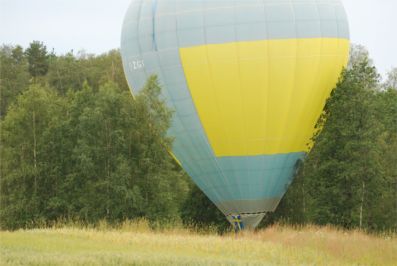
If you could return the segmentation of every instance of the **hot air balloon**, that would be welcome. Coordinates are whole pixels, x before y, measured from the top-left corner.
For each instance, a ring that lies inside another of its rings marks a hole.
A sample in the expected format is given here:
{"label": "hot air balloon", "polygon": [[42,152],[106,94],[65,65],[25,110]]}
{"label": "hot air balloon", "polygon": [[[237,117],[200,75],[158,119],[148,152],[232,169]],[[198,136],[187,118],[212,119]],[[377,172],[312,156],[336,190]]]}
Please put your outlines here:
{"label": "hot air balloon", "polygon": [[233,225],[236,216],[246,229],[256,227],[266,213],[274,211],[285,193],[294,176],[297,162],[303,159],[309,149],[316,122],[321,113],[327,98],[334,87],[343,68],[347,64],[350,44],[347,17],[340,0],[133,0],[127,12],[122,29],[121,50],[126,77],[133,93],[139,92],[150,75],[156,74],[163,88],[162,95],[168,104],[175,112],[169,135],[176,137],[171,151],[188,174],[206,195],[225,215]]}

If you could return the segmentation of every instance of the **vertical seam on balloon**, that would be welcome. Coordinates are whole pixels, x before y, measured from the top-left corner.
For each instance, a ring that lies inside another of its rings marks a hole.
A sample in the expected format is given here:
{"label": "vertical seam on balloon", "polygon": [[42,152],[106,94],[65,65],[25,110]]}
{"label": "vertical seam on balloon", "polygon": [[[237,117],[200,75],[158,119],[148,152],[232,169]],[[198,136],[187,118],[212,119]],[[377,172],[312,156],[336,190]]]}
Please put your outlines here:
{"label": "vertical seam on balloon", "polygon": [[[195,105],[194,100],[190,91],[188,83],[186,79],[187,88],[188,92],[189,92],[192,103],[196,113],[197,119],[199,122],[201,131],[202,129],[202,136],[199,136],[203,138],[204,142],[207,146],[209,152],[211,155],[211,146],[209,143],[209,142],[206,137],[206,132],[205,132],[203,124],[201,120],[197,109]],[[208,176],[208,169],[204,169],[200,166],[202,174],[206,174],[207,176],[205,177],[207,189],[212,189],[213,193],[216,197],[220,199],[221,197],[219,193],[215,190],[212,188],[214,187],[211,183],[215,181],[211,179]],[[204,158],[203,158],[205,162],[206,160],[207,162],[208,158]],[[185,80],[186,78],[186,73],[185,75]],[[179,40],[178,38],[178,42],[179,44]],[[210,159],[211,161],[211,157],[210,155]],[[183,69],[185,72],[184,68]]]}
{"label": "vertical seam on balloon", "polygon": [[[164,70],[162,65],[160,61],[158,50],[157,41],[155,40],[155,36],[153,36],[155,44],[155,49],[156,53],[155,53],[159,63],[159,70],[161,75],[164,76]],[[176,110],[176,106],[175,101],[168,90],[168,86],[167,85],[163,88],[170,96],[169,103],[172,107],[175,111]],[[183,124],[181,119],[179,113],[175,112],[174,114],[177,120],[178,119],[180,123],[180,124],[183,128],[183,133],[187,132],[186,131]],[[154,27],[155,20],[155,16],[157,13],[157,0],[153,0],[155,1],[155,12],[152,12],[153,20],[153,25]],[[174,17],[175,30],[174,34],[177,39],[177,32],[176,17],[174,14],[173,19]],[[178,64],[173,67],[181,67],[182,69],[182,66],[179,59],[179,64]],[[156,34],[156,28],[153,28],[153,34]],[[168,14],[168,16],[172,16],[173,14],[172,12]],[[175,6],[174,7],[174,13],[176,13]],[[182,146],[186,146],[181,142],[180,142]],[[195,169],[192,167],[190,167],[191,170]],[[193,165],[189,161],[188,165],[189,164]],[[170,35],[173,32],[169,32]],[[182,161],[181,160],[180,157],[178,160]],[[176,139],[176,141],[178,141],[179,142],[180,141]],[[192,161],[194,160],[189,160]]]}
{"label": "vertical seam on balloon", "polygon": [[[175,9],[174,11],[175,31],[175,36],[177,41],[178,53],[179,64],[183,70],[186,88],[187,89],[190,95],[189,86],[185,76],[186,76],[184,72],[185,72],[181,58],[179,52],[179,43],[178,24],[177,13]],[[185,125],[180,117],[180,114],[177,113],[178,118],[181,123],[183,135],[188,136],[187,139],[188,137],[191,146],[195,147],[195,146],[192,140],[189,135]],[[189,152],[185,153],[189,158],[188,157],[189,163],[191,163],[192,164],[194,168],[198,168],[199,172],[204,172],[200,164],[198,163],[194,164],[193,162],[195,161],[189,153],[187,153]],[[206,182],[205,178],[202,182],[204,186],[207,186],[207,182]],[[182,146],[186,148],[185,143],[182,142]],[[191,179],[196,179],[196,176],[195,178],[193,174]],[[199,179],[199,176],[197,176],[197,179]],[[175,7],[176,9],[176,5],[175,3]],[[192,99],[191,94],[190,97]],[[174,100],[171,101],[174,102]],[[181,132],[178,133],[181,134]]]}
{"label": "vertical seam on balloon", "polygon": [[[316,82],[319,82],[319,73],[323,65],[323,59],[324,55],[323,55],[324,37],[322,33],[321,35],[319,58],[318,62],[319,66],[317,69]],[[321,34],[322,32],[322,20],[320,14],[319,6],[317,0],[316,6],[318,13],[320,24],[320,28]],[[318,122],[318,117],[317,120]]]}
{"label": "vertical seam on balloon", "polygon": [[[320,29],[319,29],[321,33],[319,38],[318,38],[320,42],[320,50],[319,54],[315,54],[315,58],[316,56],[318,58],[317,63],[318,61],[317,66],[315,69],[317,72],[313,81],[313,84],[311,85],[314,91],[315,90],[318,88],[317,82],[318,84],[319,80],[319,76],[320,77],[319,73],[321,69],[321,63],[320,61],[322,57],[321,53],[323,38],[325,37],[323,37],[320,12],[318,4],[318,1],[316,1],[315,5],[316,7],[318,19],[320,25]],[[313,95],[314,93],[310,94],[308,94],[308,99],[312,99],[314,97]],[[305,134],[305,135],[309,133],[307,130],[311,131],[314,129],[308,128],[307,127]],[[309,108],[306,113],[309,113],[313,112]],[[306,137],[302,140],[306,141],[309,141],[310,144],[310,139],[308,140],[306,140]],[[301,145],[306,145],[309,143],[302,144],[302,142],[301,141]],[[304,111],[302,115],[304,115],[305,112]]]}
{"label": "vertical seam on balloon", "polygon": [[[297,22],[298,22],[296,14],[295,6],[291,3],[291,7],[293,11],[294,18],[294,22],[296,39],[296,50],[295,65],[294,84],[294,90],[292,94],[293,95],[300,92],[297,92],[297,73],[299,64],[297,63],[299,62],[298,57],[298,53],[301,42],[302,42],[300,38],[298,38],[298,29]],[[297,147],[297,145],[299,141],[299,132],[297,131],[295,131],[297,135],[293,136],[294,138],[292,147]],[[295,120],[293,125],[299,124],[300,123],[298,122],[302,120],[296,118],[296,123]],[[291,109],[289,112],[289,117],[291,114]],[[297,148],[293,149],[296,150],[296,149]]]}
{"label": "vertical seam on balloon", "polygon": [[[333,8],[334,14],[334,20],[336,24],[337,32],[337,38],[335,39],[334,40],[338,42],[338,48],[336,52],[336,54],[332,54],[332,56],[333,58],[341,56],[340,55],[339,45],[340,41],[339,30],[337,22],[337,18],[335,10],[335,6],[333,4],[334,10]],[[330,92],[333,88],[326,88],[323,93],[320,99],[319,104],[319,108],[316,109],[318,110],[321,106],[321,111],[323,111],[323,109]],[[326,38],[323,36],[321,40],[321,50],[320,55],[322,55],[319,60],[323,60],[324,56],[327,56],[328,58],[328,55],[324,55],[323,51],[324,41],[325,40],[329,40],[334,38]],[[315,122],[314,120],[315,124],[317,122],[319,118],[317,118]],[[320,24],[322,23],[320,18]],[[337,74],[340,75],[340,73]]]}
{"label": "vertical seam on balloon", "polygon": [[350,29],[349,20],[347,18],[348,16],[346,10],[343,6],[342,4],[342,6],[344,14],[345,21],[344,22],[346,23],[347,31],[347,36],[340,36],[346,39],[350,39]]}
{"label": "vertical seam on balloon", "polygon": [[[328,97],[330,92],[333,88],[327,88],[323,91],[322,95],[319,100],[318,104],[318,108],[316,109],[317,111],[320,107],[322,112],[325,105],[325,103]],[[339,56],[337,54],[333,54],[329,56],[328,55],[326,56],[334,59]],[[324,50],[323,48],[323,44],[325,39],[323,37],[322,42],[322,44],[321,49]],[[325,59],[322,51],[321,53],[323,56],[321,56],[321,60]],[[318,117],[315,122],[314,120],[315,124],[318,120]],[[338,39],[334,39],[335,41]],[[338,51],[337,52],[338,54]]]}
{"label": "vertical seam on balloon", "polygon": [[[299,46],[301,42],[298,38],[297,18],[296,14],[295,7],[295,6],[294,6],[291,1],[291,7],[293,11],[294,19],[295,30],[296,38],[296,50],[295,65],[294,84],[294,92],[298,91],[297,90],[297,79],[298,75],[297,74],[298,68],[298,64]],[[296,136],[293,137],[295,138],[293,142],[296,145],[298,137]],[[289,184],[291,184],[293,179],[295,178],[294,173],[290,181],[289,179]],[[288,112],[291,113],[291,110]],[[289,158],[291,155],[287,158],[289,159]],[[296,161],[294,164],[295,165]]]}
{"label": "vertical seam on balloon", "polygon": [[[320,56],[319,60],[320,64],[320,68],[318,68],[318,73],[320,70],[321,66],[325,65],[323,64],[324,56],[328,56],[329,55],[324,55],[323,50],[324,52],[324,43],[326,36],[325,36],[322,34],[320,50]],[[327,92],[325,89],[320,99],[319,100],[319,104],[317,104],[321,107],[322,105],[323,107],[321,111],[323,111],[324,106],[325,96]],[[322,20],[320,14],[319,6],[317,2],[317,6],[318,12],[320,19],[320,27],[322,33]],[[314,120],[315,124],[318,120],[318,117],[315,122]],[[319,76],[321,75],[316,75]]]}
{"label": "vertical seam on balloon", "polygon": [[[205,132],[203,124],[201,120],[197,109],[194,103],[194,101],[191,92],[189,88],[189,85],[186,79],[186,73],[185,75],[186,89],[187,89],[190,96],[190,98],[192,102],[194,110],[200,125],[199,125],[202,132],[204,142],[205,142],[209,152],[210,152],[211,155],[211,146],[208,141],[206,137],[206,132]],[[214,181],[209,178],[208,177],[208,171],[207,171],[200,166],[201,170],[202,168],[202,173],[207,175],[205,179],[206,188],[210,189],[214,186],[210,183]],[[220,195],[216,190],[212,189],[214,195],[220,199]],[[181,59],[179,53],[179,59],[182,63],[180,64],[183,66],[183,63]],[[183,67],[183,71],[185,72],[185,68]],[[179,43],[179,36],[178,38],[178,45]],[[209,159],[204,158],[205,161]],[[211,157],[210,155],[210,159],[211,161]]]}
{"label": "vertical seam on balloon", "polygon": [[[195,168],[198,168],[199,172],[203,173],[205,172],[197,161],[194,164],[195,161],[189,153],[185,153],[188,157],[189,162],[187,164],[191,165]],[[204,189],[208,187],[208,181],[209,180],[200,178],[200,175],[194,171],[194,175],[191,175],[192,179],[200,179],[201,181],[197,183],[201,183],[204,187]],[[185,136],[189,136],[188,132],[185,127],[183,123],[181,122],[182,127],[184,128],[183,135]],[[194,145],[191,141],[190,137],[188,137],[189,140],[193,149],[197,149],[196,145]],[[184,142],[181,142],[181,144],[187,151],[185,143]]]}
{"label": "vertical seam on balloon", "polygon": [[[215,94],[215,103],[220,114],[222,114],[221,110],[218,103],[216,95],[215,88],[214,84],[211,70],[211,66],[208,53],[207,33],[206,29],[208,28],[204,27],[204,32],[205,48],[209,70],[209,74],[211,83],[213,89],[212,92],[214,96]],[[223,170],[220,166],[215,152],[209,142],[209,140],[207,140],[210,148],[213,153],[213,158],[216,168],[218,168],[219,173],[222,178],[223,176],[224,182],[225,184],[229,185],[229,180],[228,180],[223,172]],[[206,22],[204,12],[207,11],[204,7],[203,10],[203,22],[206,26]],[[230,189],[228,185],[226,191],[230,196]],[[202,125],[203,129],[206,135],[203,124]]]}
{"label": "vertical seam on balloon", "polygon": [[[132,94],[133,99],[135,99],[135,96],[132,89],[133,87],[131,83],[129,82],[128,77],[129,68],[128,63],[128,57],[123,48],[124,45],[122,44],[124,43],[123,38],[123,34],[126,23],[127,25],[126,18],[128,15],[128,10],[126,15],[124,23],[122,27],[121,45],[120,50],[121,55],[121,59],[123,66],[124,78],[126,81],[128,85],[130,92],[131,96]],[[127,58],[127,60],[124,59]]]}
{"label": "vertical seam on balloon", "polygon": [[[243,132],[244,143],[245,143],[247,138],[246,133],[246,124],[245,120],[244,103],[243,94],[241,90],[242,90],[241,79],[240,62],[239,51],[239,44],[237,41],[236,25],[237,21],[235,14],[236,2],[234,2],[233,11],[233,17],[234,21],[233,25],[235,41],[234,42],[236,56],[238,72],[239,84],[240,94],[240,98],[242,101],[241,105],[241,109],[243,114],[244,127]],[[242,198],[242,192],[241,188],[240,177],[235,176],[238,189],[240,197],[238,198]],[[248,174],[247,167],[246,158],[244,158],[243,163],[245,166],[246,170],[246,174]],[[244,145],[245,150],[245,154],[249,154],[247,152],[247,144]]]}
{"label": "vertical seam on balloon", "polygon": [[334,14],[334,19],[336,26],[337,34],[336,34],[338,39],[342,38],[341,37],[339,29],[339,23],[336,12],[336,7],[334,4],[333,8]]}
{"label": "vertical seam on balloon", "polygon": [[157,45],[155,33],[156,27],[156,18],[157,4],[157,0],[153,0],[152,5],[152,40],[153,46],[155,51],[157,51]]}
{"label": "vertical seam on balloon", "polygon": [[144,0],[140,0],[139,5],[138,11],[138,15],[137,32],[137,39],[139,51],[138,53],[140,57],[142,57],[140,37],[140,30],[139,32],[141,21],[141,14],[143,3]]}
{"label": "vertical seam on balloon", "polygon": [[[294,5],[293,4],[291,0],[290,1],[290,6],[292,10],[293,14],[295,31],[295,45],[296,43],[295,52],[295,58],[294,77],[293,92],[289,95],[291,95],[290,101],[288,107],[289,105],[289,110],[287,116],[287,123],[290,121],[291,111],[292,100],[295,98],[292,96],[297,89],[297,84],[296,86],[297,80],[298,60],[298,55],[299,44],[300,42],[298,38],[297,22],[297,18]],[[283,168],[285,168],[285,166],[289,160],[291,156],[290,152],[284,163]],[[292,143],[296,143],[297,136],[292,136],[296,139]],[[288,179],[289,183],[290,183],[294,177],[293,175],[289,181]],[[284,194],[286,191],[285,189]],[[285,183],[284,186],[286,185]]]}
{"label": "vertical seam on balloon", "polygon": [[[301,117],[305,114],[305,108],[303,105],[300,110],[300,113],[298,113],[295,124],[295,127],[299,127],[298,126],[301,120],[302,121]],[[297,139],[296,137],[294,142],[296,147],[299,146],[300,148],[302,140],[306,139],[306,137],[301,133],[305,133],[303,132],[302,131]],[[312,81],[312,84],[308,84],[308,85],[304,87],[309,87],[309,86],[313,88],[314,86]],[[305,97],[308,98],[313,94],[311,94],[307,96]],[[302,41],[300,41],[298,45],[302,43]],[[305,58],[308,58],[308,56],[305,56]],[[304,101],[303,98],[302,101]]]}
{"label": "vertical seam on balloon", "polygon": [[[138,45],[138,51],[136,56],[142,57],[141,47],[140,42],[140,37],[139,30],[140,22],[141,18],[140,18],[142,6],[143,0],[142,0],[139,2],[138,15],[137,13],[138,22],[136,26],[137,37],[136,38]],[[132,90],[133,89],[130,89],[134,99],[135,99],[135,96]],[[127,64],[129,64],[129,60],[133,59],[131,58],[127,58]],[[141,88],[136,88],[136,90],[139,90]],[[134,86],[133,87],[131,83],[131,88],[135,87]],[[128,68],[129,70],[129,67]]]}
{"label": "vertical seam on balloon", "polygon": [[[177,41],[178,56],[179,64],[181,67],[183,71],[184,75],[184,79],[186,87],[186,89],[188,92],[193,105],[194,111],[195,109],[195,114],[198,118],[199,122],[200,121],[197,110],[196,109],[193,100],[186,77],[185,71],[184,69],[179,50],[180,44],[179,36],[178,31],[178,25],[177,14],[176,10],[173,11],[175,11],[174,15],[175,23],[175,33]],[[183,134],[189,137],[187,137],[193,149],[198,150],[196,145],[192,142],[192,140],[189,135],[185,125],[186,124],[182,122],[182,119],[180,119],[182,127],[183,127]],[[201,178],[202,182],[203,185],[208,188],[210,183],[209,184],[210,180],[206,178]],[[205,173],[205,169],[203,169],[199,163],[191,163],[191,164],[196,166],[201,173]],[[195,161],[189,154],[189,158],[191,162]],[[197,179],[199,179],[200,179],[199,174],[197,174]],[[182,146],[186,147],[184,143],[182,141]],[[201,130],[199,129],[195,129],[194,131]],[[192,176],[193,179],[196,179],[196,178]],[[203,132],[205,135],[204,131]]]}
{"label": "vertical seam on balloon", "polygon": [[[152,7],[152,45],[154,50],[154,54],[152,51],[158,63],[158,69],[159,73],[154,73],[158,78],[159,82],[163,81],[165,85],[161,87],[161,90],[166,92],[166,93],[169,97],[169,101],[165,101],[168,102],[166,103],[171,105],[171,108],[176,109],[174,101],[171,96],[169,89],[168,91],[168,87],[165,83],[165,80],[162,80],[161,77],[165,77],[164,72],[162,65],[160,61],[158,47],[156,37],[157,36],[156,31],[157,31],[156,24],[157,9],[158,5],[158,0],[153,0]],[[148,70],[147,72],[145,66],[144,69],[146,76],[149,76]],[[162,49],[165,50],[167,49]]]}
{"label": "vertical seam on balloon", "polygon": [[[297,41],[296,22],[296,17],[291,0],[289,0],[288,3],[290,9],[292,10],[293,14],[293,20],[295,28],[295,39],[294,37],[295,45],[295,66],[293,67],[294,75],[293,83],[291,87],[286,94],[289,97],[287,101],[288,102],[287,107],[287,109],[284,118],[284,124],[281,128],[280,135],[282,135],[286,131],[289,120],[288,120],[290,112],[291,112],[291,106],[293,99],[292,94],[295,89],[296,72],[297,56],[297,45],[298,39]],[[290,152],[289,152],[282,163],[279,167],[281,169],[281,173],[283,173],[289,157]],[[274,188],[278,185],[281,174],[280,175],[278,179],[273,179],[273,183],[271,185],[271,191],[274,191]],[[283,145],[283,141],[285,141],[285,136],[283,136],[283,139],[280,139],[278,144],[279,148],[278,150],[280,150],[281,146]],[[285,180],[280,181],[285,183]]]}
{"label": "vertical seam on balloon", "polygon": [[[218,174],[225,179],[225,183],[227,183],[227,179],[224,176],[222,171],[217,162],[215,153],[212,148],[210,144],[202,123],[201,119],[198,113],[198,111],[194,103],[193,99],[186,77],[185,69],[184,69],[180,54],[179,39],[178,40],[178,50],[179,60],[182,67],[182,69],[184,73],[185,84],[193,104],[193,108],[195,109],[195,114],[197,118],[200,123],[200,128],[203,134],[204,141],[211,155],[209,159],[214,162],[215,169],[219,170],[218,171]],[[212,189],[213,193],[217,198],[222,199],[222,198],[216,189],[213,189],[213,184],[211,181],[211,179],[207,179],[205,183],[206,184],[208,189]],[[203,19],[204,24],[205,22],[204,17],[204,13],[205,9],[203,6],[203,13],[202,11]],[[204,37],[206,40],[206,36],[204,33]],[[201,172],[205,173],[205,170]],[[217,175],[216,171],[214,174]],[[185,128],[183,124],[181,125]],[[177,32],[178,28],[176,28]],[[178,35],[177,33],[177,37],[178,39]],[[206,192],[203,193],[207,194]],[[205,31],[205,26],[204,29]],[[207,58],[208,60],[208,55]]]}
{"label": "vertical seam on balloon", "polygon": [[[143,58],[143,54],[140,39],[140,32],[139,30],[141,22],[141,16],[142,10],[145,0],[141,0],[139,10],[139,20],[138,25],[137,38],[139,46],[139,56],[142,60]],[[147,80],[149,77],[147,70],[146,72],[146,67],[143,67],[142,70],[143,71],[146,78]]]}
{"label": "vertical seam on balloon", "polygon": [[[266,83],[266,108],[263,110],[265,111],[264,118],[264,140],[263,147],[264,145],[264,150],[266,150],[267,141],[268,123],[267,124],[268,118],[269,101],[270,79],[270,62],[269,55],[270,57],[269,47],[269,43],[267,40],[266,45],[266,51],[267,55],[265,63],[266,65],[267,78]],[[266,35],[266,39],[269,38],[269,31],[268,27],[269,27],[266,17],[266,2],[267,1],[263,0],[263,9],[265,17],[265,23],[264,21]],[[263,181],[265,181],[268,175],[266,175],[267,169],[268,168],[263,168]],[[265,165],[266,161],[265,155],[263,158],[263,162]],[[267,185],[265,191],[269,188],[268,187]],[[264,187],[266,182],[263,182]]]}
{"label": "vertical seam on balloon", "polygon": [[[316,63],[317,67],[315,68],[317,72],[316,73],[315,78],[313,81],[313,85],[312,85],[315,90],[317,86],[319,86],[320,75],[319,75],[322,68],[321,69],[322,63],[321,64],[322,58],[321,54],[322,48],[322,44],[323,40],[321,37],[320,41],[319,50],[320,50],[318,55],[316,55],[317,58]],[[310,136],[309,143],[306,143],[306,145],[310,143],[311,141],[311,137],[313,136]],[[308,96],[312,96],[311,99],[313,96],[313,94],[312,94]],[[314,128],[313,128],[310,130],[314,130]],[[308,133],[307,131],[306,133]],[[309,111],[310,113],[310,110]]]}

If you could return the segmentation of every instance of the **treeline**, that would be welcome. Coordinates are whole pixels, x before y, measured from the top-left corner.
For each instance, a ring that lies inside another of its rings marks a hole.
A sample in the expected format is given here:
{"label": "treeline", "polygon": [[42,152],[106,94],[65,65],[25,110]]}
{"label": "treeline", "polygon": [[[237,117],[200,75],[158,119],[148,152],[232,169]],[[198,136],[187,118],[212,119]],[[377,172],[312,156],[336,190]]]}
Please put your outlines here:
{"label": "treeline", "polygon": [[189,188],[188,179],[167,152],[173,140],[165,135],[173,114],[159,97],[160,88],[155,77],[149,79],[143,91],[133,99],[125,81],[118,50],[99,56],[67,54],[61,57],[48,52],[42,43],[34,42],[27,48],[3,46],[0,52],[1,60],[2,111],[1,132],[1,227],[9,229],[34,226],[61,219],[82,221],[86,223],[94,223],[105,218],[110,224],[145,216],[150,221],[178,220]]}
{"label": "treeline", "polygon": [[[1,106],[0,225],[4,229],[31,227],[63,219],[94,223],[104,219],[111,223],[117,223],[127,219],[146,218],[151,221],[168,223],[178,221],[200,225],[213,225],[223,228],[227,227],[226,219],[176,164],[168,153],[173,138],[166,136],[172,117],[172,112],[159,97],[161,89],[155,77],[150,78],[141,93],[132,98],[125,80],[118,50],[97,56],[72,52],[60,56],[48,51],[43,43],[33,41],[27,49],[17,46],[3,46],[0,50]],[[318,134],[314,136],[315,144],[276,212],[267,216],[262,225],[277,222],[296,224],[331,224],[347,228],[361,228],[371,230],[397,230],[397,70],[392,70],[386,82],[382,83],[365,50],[357,47],[353,50],[351,62],[329,100],[318,124]]]}

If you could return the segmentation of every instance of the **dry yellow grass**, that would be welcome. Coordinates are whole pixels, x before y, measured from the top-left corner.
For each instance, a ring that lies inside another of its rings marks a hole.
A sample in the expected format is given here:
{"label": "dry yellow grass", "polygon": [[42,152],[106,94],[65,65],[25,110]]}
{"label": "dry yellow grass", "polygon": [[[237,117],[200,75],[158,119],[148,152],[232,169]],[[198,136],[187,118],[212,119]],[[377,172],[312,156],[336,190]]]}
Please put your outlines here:
{"label": "dry yellow grass", "polygon": [[156,231],[151,230],[144,222],[134,224],[127,223],[117,229],[110,229],[105,226],[101,226],[97,229],[81,229],[69,227],[61,228],[26,230],[11,232],[0,232],[1,264],[6,265],[397,265],[397,239],[393,237],[372,236],[356,231],[348,232],[340,231],[330,228],[307,227],[299,229],[277,226],[255,232],[245,232],[239,235],[229,234],[222,236],[214,234],[199,234],[183,229]]}

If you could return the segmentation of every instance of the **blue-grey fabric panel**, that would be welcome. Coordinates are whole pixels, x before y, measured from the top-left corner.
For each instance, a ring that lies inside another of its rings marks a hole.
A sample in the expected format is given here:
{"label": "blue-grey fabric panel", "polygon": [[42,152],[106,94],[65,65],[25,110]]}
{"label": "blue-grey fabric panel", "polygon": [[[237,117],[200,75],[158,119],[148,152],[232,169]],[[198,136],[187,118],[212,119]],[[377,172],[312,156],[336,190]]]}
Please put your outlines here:
{"label": "blue-grey fabric panel", "polygon": [[223,201],[222,204],[216,204],[220,210],[227,215],[240,214],[256,214],[270,212],[274,211],[280,202],[281,198],[264,198],[266,199],[252,200],[245,200],[227,201]]}
{"label": "blue-grey fabric panel", "polygon": [[124,28],[132,33],[125,37],[129,39],[139,38],[139,44],[143,50],[150,50],[151,44],[154,38],[159,49],[165,49],[173,47],[186,47],[214,43],[221,43],[237,41],[245,41],[294,38],[349,38],[349,28],[346,14],[342,4],[339,0],[285,0],[262,1],[252,0],[226,1],[200,0],[195,1],[179,0],[151,0],[145,1],[135,0],[129,9]]}
{"label": "blue-grey fabric panel", "polygon": [[[304,153],[290,153],[288,154],[249,156],[223,157],[217,159],[221,169],[228,178],[227,185],[217,178],[213,180],[210,187],[203,188],[209,196],[215,194],[217,190],[227,187],[228,189],[227,195],[223,195],[222,200],[226,201],[241,200],[253,200],[269,198],[281,198],[292,180],[296,169],[296,163],[304,158]],[[201,179],[203,175],[210,175],[213,173],[202,173]]]}
{"label": "blue-grey fabric panel", "polygon": [[[183,167],[201,189],[219,206],[226,201],[228,206],[234,202],[254,200],[263,201],[274,198],[281,198],[292,178],[296,161],[304,156],[303,153],[241,157],[230,157],[216,158],[202,126],[190,93],[183,70],[179,53],[179,48],[205,44],[287,38],[333,37],[348,38],[348,27],[345,13],[339,0],[242,0],[238,1],[222,0],[198,0],[194,1],[170,0],[133,0],[124,21],[121,43],[122,58],[127,80],[134,93],[140,92],[150,74],[157,74],[163,90],[162,95],[170,107],[176,111],[169,134],[176,137],[172,151],[180,161]],[[230,207],[224,206],[221,210],[230,210]]]}

